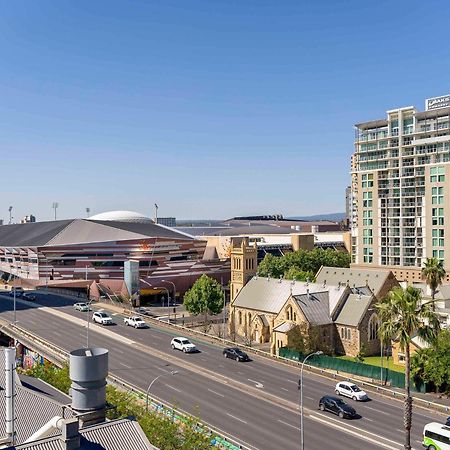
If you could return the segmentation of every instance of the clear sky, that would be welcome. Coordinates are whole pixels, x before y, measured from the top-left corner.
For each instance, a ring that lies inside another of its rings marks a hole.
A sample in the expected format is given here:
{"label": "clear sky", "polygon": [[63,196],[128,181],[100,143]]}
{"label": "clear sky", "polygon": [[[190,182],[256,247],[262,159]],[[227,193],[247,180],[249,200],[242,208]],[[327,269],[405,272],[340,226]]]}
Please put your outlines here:
{"label": "clear sky", "polygon": [[386,109],[414,105],[423,110],[425,98],[450,93],[449,1],[227,0],[64,1],[26,0],[3,3],[0,18],[0,148],[2,172],[0,218],[8,219],[8,206],[12,205],[15,221],[32,212],[40,220],[52,219],[52,202],[59,201],[58,218],[84,217],[86,206],[94,213],[115,209],[134,210],[151,215],[155,201],[159,204],[159,215],[181,218],[219,218],[247,214],[281,213],[287,216],[344,211],[345,188],[349,181],[349,161],[353,149],[354,123],[384,117]]}

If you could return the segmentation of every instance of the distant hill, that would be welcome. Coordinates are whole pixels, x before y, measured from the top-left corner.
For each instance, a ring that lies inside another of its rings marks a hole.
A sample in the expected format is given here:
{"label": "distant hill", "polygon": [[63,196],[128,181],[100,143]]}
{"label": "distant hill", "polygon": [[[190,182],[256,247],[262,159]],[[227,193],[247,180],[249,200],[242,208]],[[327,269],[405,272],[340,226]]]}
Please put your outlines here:
{"label": "distant hill", "polygon": [[329,214],[324,214],[308,216],[300,216],[288,217],[289,219],[315,221],[324,220],[327,220],[337,222],[342,221],[345,217],[345,213],[327,213]]}

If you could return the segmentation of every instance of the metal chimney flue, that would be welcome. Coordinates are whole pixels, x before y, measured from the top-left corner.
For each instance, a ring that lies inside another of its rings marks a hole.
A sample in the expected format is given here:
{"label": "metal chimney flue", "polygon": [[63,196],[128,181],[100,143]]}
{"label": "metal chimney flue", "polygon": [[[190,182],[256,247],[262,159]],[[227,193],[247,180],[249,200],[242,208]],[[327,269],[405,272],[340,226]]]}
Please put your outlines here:
{"label": "metal chimney flue", "polygon": [[70,358],[69,374],[72,382],[71,387],[72,409],[78,413],[83,426],[104,422],[106,411],[106,380],[108,373],[108,350],[104,348],[85,348],[71,351]]}
{"label": "metal chimney flue", "polygon": [[6,387],[5,385],[6,393],[6,431],[8,440],[14,445],[15,445],[15,405],[15,386],[16,358],[16,351],[15,347],[9,347],[4,349],[5,355],[5,369]]}

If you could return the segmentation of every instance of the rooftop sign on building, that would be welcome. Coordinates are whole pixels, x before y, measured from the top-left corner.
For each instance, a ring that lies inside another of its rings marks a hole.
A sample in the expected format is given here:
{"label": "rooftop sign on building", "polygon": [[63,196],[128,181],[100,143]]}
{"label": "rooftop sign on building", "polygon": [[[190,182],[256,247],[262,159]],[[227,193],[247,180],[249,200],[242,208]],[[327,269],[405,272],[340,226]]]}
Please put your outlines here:
{"label": "rooftop sign on building", "polygon": [[433,110],[448,107],[450,107],[450,95],[446,95],[444,96],[436,97],[429,99],[426,100],[426,110]]}

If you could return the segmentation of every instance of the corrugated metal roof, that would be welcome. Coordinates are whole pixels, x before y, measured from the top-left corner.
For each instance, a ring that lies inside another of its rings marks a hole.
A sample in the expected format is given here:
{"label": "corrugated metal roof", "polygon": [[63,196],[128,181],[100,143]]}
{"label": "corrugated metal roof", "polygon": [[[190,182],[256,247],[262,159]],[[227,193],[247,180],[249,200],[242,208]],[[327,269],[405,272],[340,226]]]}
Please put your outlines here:
{"label": "corrugated metal roof", "polygon": [[0,226],[0,246],[14,247],[15,246],[28,246],[32,247],[45,245],[48,241],[54,237],[72,222],[72,220],[59,220],[61,221],[41,222],[6,225]]}
{"label": "corrugated metal roof", "polygon": [[[17,378],[16,387],[16,400],[15,404],[16,416],[16,424],[17,442],[20,443],[24,441],[52,418],[56,416],[63,416],[69,418],[74,416],[71,410],[65,408],[59,403],[43,395],[21,386]],[[6,409],[5,389],[1,389],[0,392],[0,437],[6,436],[6,425],[5,421]],[[0,351],[0,372],[1,376],[0,381],[2,388],[5,388],[5,360],[3,348]]]}
{"label": "corrugated metal roof", "polygon": [[[123,419],[106,422],[101,424],[80,429],[81,440],[79,450],[152,450],[158,450],[158,448],[150,444],[141,427],[136,421],[128,419]],[[16,446],[11,449],[19,450],[64,450],[64,445],[58,436]]]}
{"label": "corrugated metal roof", "polygon": [[310,283],[287,280],[280,280],[271,278],[253,277],[241,290],[233,303],[233,306],[240,307],[277,314],[291,295],[299,295],[306,294],[308,290],[311,293],[328,291],[329,311],[332,316],[335,309],[340,302],[347,290],[344,285],[338,286],[326,286],[316,283]]}
{"label": "corrugated metal roof", "polygon": [[318,292],[293,296],[296,302],[310,324],[319,325],[332,323],[332,319],[330,314],[329,297],[328,291]]}
{"label": "corrugated metal roof", "polygon": [[288,322],[283,322],[283,323],[275,327],[274,327],[273,331],[284,333],[286,333],[291,330],[294,326],[294,323]]}
{"label": "corrugated metal roof", "polygon": [[360,295],[356,294],[350,294],[343,306],[337,317],[335,323],[345,325],[357,327],[358,326],[365,313],[373,298],[373,296]]}

